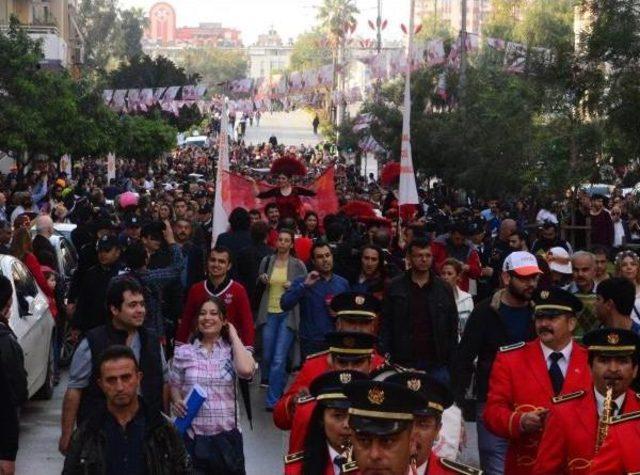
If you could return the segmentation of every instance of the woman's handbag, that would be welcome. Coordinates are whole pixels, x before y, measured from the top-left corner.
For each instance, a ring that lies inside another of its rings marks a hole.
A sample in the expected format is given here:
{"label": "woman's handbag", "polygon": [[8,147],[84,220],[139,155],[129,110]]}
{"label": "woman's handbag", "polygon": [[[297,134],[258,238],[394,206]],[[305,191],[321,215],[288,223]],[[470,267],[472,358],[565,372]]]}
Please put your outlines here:
{"label": "woman's handbag", "polygon": [[234,380],[234,410],[235,428],[212,436],[195,435],[194,442],[194,447],[195,467],[204,470],[208,473],[218,475],[245,475],[245,461],[243,447],[243,440],[242,435],[238,428],[237,419],[237,398],[236,383]]}

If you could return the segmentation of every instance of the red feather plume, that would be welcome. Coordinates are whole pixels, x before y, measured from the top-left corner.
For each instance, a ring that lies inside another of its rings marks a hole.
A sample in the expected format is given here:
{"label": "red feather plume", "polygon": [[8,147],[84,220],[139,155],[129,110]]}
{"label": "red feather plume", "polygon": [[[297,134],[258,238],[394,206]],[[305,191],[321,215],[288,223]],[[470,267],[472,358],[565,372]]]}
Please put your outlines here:
{"label": "red feather plume", "polygon": [[401,167],[399,162],[388,162],[383,168],[380,174],[380,181],[382,185],[386,187],[396,186],[399,180]]}
{"label": "red feather plume", "polygon": [[349,217],[360,219],[367,218],[375,218],[376,216],[373,205],[370,202],[354,200],[356,201],[351,201],[343,206],[340,210]]}
{"label": "red feather plume", "polygon": [[307,169],[305,165],[301,161],[296,158],[292,156],[285,156],[275,160],[271,166],[271,173],[274,175],[280,175],[282,174],[290,177],[295,175],[302,176],[306,175]]}

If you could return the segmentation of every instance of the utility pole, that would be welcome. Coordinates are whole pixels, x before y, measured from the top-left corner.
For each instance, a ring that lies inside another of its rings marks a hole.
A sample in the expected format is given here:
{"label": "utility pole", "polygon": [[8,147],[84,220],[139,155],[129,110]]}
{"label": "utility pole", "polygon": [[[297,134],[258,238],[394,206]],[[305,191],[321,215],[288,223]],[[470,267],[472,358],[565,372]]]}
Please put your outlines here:
{"label": "utility pole", "polygon": [[382,49],[382,14],[381,16],[382,10],[382,0],[377,0],[377,18],[376,22],[377,30],[377,53],[380,54]]}
{"label": "utility pole", "polygon": [[466,43],[467,31],[467,0],[461,0],[461,19],[460,42],[461,51],[460,74],[460,91],[462,97],[464,94],[466,83],[467,57]]}

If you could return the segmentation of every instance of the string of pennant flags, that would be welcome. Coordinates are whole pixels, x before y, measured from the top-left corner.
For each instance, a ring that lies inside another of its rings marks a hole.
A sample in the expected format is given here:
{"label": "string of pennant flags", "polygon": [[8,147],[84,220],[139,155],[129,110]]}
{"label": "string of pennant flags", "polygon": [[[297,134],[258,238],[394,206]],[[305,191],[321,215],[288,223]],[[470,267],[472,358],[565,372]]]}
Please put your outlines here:
{"label": "string of pennant flags", "polygon": [[[415,46],[410,59],[404,49],[386,50],[337,65],[335,70],[332,64],[303,71],[294,71],[287,74],[275,74],[257,79],[241,78],[224,83],[228,94],[233,97],[227,101],[229,113],[251,113],[257,111],[265,112],[273,109],[276,104],[286,110],[298,107],[322,107],[329,96],[334,103],[352,104],[361,101],[372,92],[374,82],[389,80],[404,74],[408,67],[413,71],[425,67],[443,66],[447,69],[457,69],[460,65],[463,47],[470,53],[481,50],[481,37],[474,33],[467,33],[464,44],[461,37],[451,44],[447,54],[443,38],[435,38]],[[220,99],[206,99],[207,87],[200,85],[187,85],[151,88],[103,90],[103,101],[115,111],[123,113],[145,112],[150,108],[158,106],[165,112],[178,116],[183,108],[196,106],[202,115],[220,107]],[[528,59],[532,59],[545,66],[555,60],[551,49],[540,47],[530,47],[524,44],[489,37],[483,39],[482,45],[502,54],[504,71],[511,74],[521,74],[526,72]],[[365,85],[348,87],[343,91],[334,89],[335,73],[344,73],[354,60],[363,63],[367,69]],[[435,93],[445,101],[449,98],[447,87],[447,74],[444,70],[438,77]],[[369,136],[362,140],[361,148],[366,151],[380,151],[381,147]],[[367,127],[365,120],[360,126],[362,130]]]}

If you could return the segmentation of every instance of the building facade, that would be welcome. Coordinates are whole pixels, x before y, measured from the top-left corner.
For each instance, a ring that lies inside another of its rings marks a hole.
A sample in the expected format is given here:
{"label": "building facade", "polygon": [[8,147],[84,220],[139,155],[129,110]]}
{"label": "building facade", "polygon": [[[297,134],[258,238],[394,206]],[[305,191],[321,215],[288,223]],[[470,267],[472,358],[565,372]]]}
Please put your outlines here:
{"label": "building facade", "polygon": [[0,30],[6,30],[12,15],[16,16],[31,38],[41,40],[44,57],[42,63],[46,67],[59,68],[69,68],[83,63],[84,57],[83,38],[76,22],[76,0],[0,0]]}
{"label": "building facade", "polygon": [[216,47],[235,48],[242,47],[241,32],[236,29],[223,27],[221,23],[202,23],[194,27],[177,27],[177,18],[175,10],[171,4],[164,2],[158,2],[151,7],[148,18],[148,26],[144,32],[143,45],[150,48],[157,47],[165,48],[170,47]]}
{"label": "building facade", "polygon": [[265,34],[260,34],[255,44],[248,48],[250,76],[252,78],[269,77],[270,75],[282,72],[289,67],[291,54],[293,49],[291,40],[285,45],[281,38],[275,30],[271,29]]}

